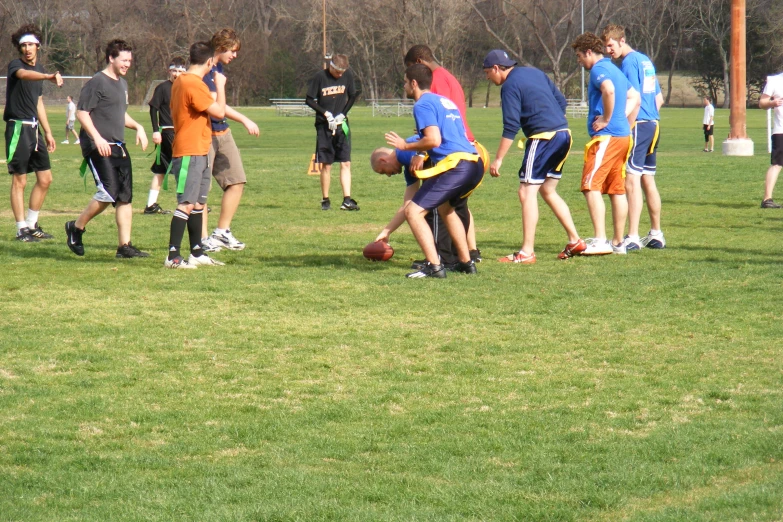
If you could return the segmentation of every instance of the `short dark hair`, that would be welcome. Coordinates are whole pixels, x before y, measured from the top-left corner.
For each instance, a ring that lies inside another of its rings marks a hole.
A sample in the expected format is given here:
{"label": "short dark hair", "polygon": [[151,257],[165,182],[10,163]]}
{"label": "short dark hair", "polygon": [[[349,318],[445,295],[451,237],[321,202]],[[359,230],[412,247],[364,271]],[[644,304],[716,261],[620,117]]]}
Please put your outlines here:
{"label": "short dark hair", "polygon": [[331,61],[337,68],[345,70],[349,69],[349,60],[346,54],[338,54],[333,57]]}
{"label": "short dark hair", "polygon": [[183,58],[179,57],[173,57],[169,65],[171,66],[180,67],[184,67],[185,65],[185,61]]}
{"label": "short dark hair", "polygon": [[12,34],[11,39],[13,45],[18,51],[20,45],[19,40],[25,35],[30,34],[34,35],[39,42],[43,40],[42,32],[38,26],[34,24],[25,24]]}
{"label": "short dark hair", "polygon": [[202,41],[201,42],[197,42],[191,45],[189,52],[190,65],[204,65],[208,60],[214,56],[215,51],[210,41]]}
{"label": "short dark hair", "polygon": [[114,39],[109,42],[106,47],[105,51],[105,55],[106,63],[108,64],[111,58],[117,58],[121,52],[132,52],[133,50],[131,45],[127,42],[123,40],[119,39]]}
{"label": "short dark hair", "polygon": [[404,61],[406,67],[413,64],[417,63],[418,59],[424,62],[430,63],[435,61],[432,51],[427,45],[419,44],[410,48],[405,56]]}
{"label": "short dark hair", "polygon": [[605,54],[605,45],[602,39],[593,33],[587,32],[578,36],[571,45],[571,46],[575,51],[585,53],[590,50],[595,54]]}
{"label": "short dark hair", "polygon": [[430,88],[432,81],[432,72],[430,68],[423,64],[414,64],[406,67],[405,76],[410,81],[416,81],[420,89],[427,90]]}
{"label": "short dark hair", "polygon": [[224,28],[214,34],[211,39],[211,43],[216,53],[220,53],[232,50],[236,48],[237,52],[241,47],[241,42],[235,30],[230,28]]}

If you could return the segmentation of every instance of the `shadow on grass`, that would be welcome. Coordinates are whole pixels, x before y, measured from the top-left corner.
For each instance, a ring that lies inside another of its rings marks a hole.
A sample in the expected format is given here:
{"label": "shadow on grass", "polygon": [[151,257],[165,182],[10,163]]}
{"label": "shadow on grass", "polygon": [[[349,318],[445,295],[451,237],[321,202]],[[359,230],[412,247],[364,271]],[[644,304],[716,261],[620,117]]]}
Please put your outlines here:
{"label": "shadow on grass", "polygon": [[386,262],[377,262],[367,260],[360,256],[317,255],[309,254],[308,255],[290,256],[281,259],[279,256],[271,257],[258,257],[257,259],[265,265],[280,267],[332,267],[344,269],[351,269],[359,271],[398,269],[397,265]]}

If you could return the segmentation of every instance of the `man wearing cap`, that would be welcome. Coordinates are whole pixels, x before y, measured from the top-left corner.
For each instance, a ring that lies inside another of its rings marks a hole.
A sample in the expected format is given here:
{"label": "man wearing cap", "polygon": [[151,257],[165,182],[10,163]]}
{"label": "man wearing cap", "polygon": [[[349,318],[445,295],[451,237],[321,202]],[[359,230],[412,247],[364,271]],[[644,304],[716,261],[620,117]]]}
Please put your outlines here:
{"label": "man wearing cap", "polygon": [[537,196],[538,192],[550,207],[568,235],[568,243],[558,257],[564,260],[584,251],[587,245],[578,235],[568,206],[555,190],[572,144],[572,139],[565,115],[567,103],[564,96],[543,72],[533,67],[519,67],[503,50],[492,50],[484,59],[483,68],[488,80],[501,87],[501,100],[503,119],[503,133],[495,158],[490,167],[490,175],[498,178],[503,160],[521,127],[526,139],[524,158],[519,173],[520,184],[518,193],[522,209],[523,240],[521,249],[498,260],[505,263],[533,264],[536,260],[534,249],[535,234],[539,216]]}
{"label": "man wearing cap", "polygon": [[[633,88],[620,70],[604,55],[605,47],[603,40],[593,33],[582,33],[571,45],[575,52],[579,63],[590,71],[588,90],[589,107],[587,121],[587,129],[591,139],[586,146],[581,189],[585,197],[594,229],[594,237],[587,240],[587,247],[581,255],[625,254],[624,229],[628,209],[625,188],[625,166],[631,151],[632,143],[630,125],[635,119],[640,103],[639,93]],[[607,194],[611,202],[614,234],[611,242],[607,240],[605,217],[606,212],[603,194]]]}
{"label": "man wearing cap", "polygon": [[149,102],[152,127],[153,132],[152,139],[156,146],[155,155],[155,160],[151,168],[153,177],[144,214],[170,214],[171,212],[163,209],[157,202],[158,197],[164,177],[171,161],[174,132],[170,106],[172,86],[175,79],[185,71],[185,63],[182,58],[174,57],[168,67],[168,80],[157,86]]}
{"label": "man wearing cap", "polygon": [[[55,151],[56,143],[50,128],[44,106],[42,92],[42,80],[48,80],[60,87],[64,84],[59,72],[45,74],[43,66],[36,60],[42,36],[39,28],[32,23],[23,26],[12,35],[11,40],[21,57],[9,62],[7,74],[6,104],[3,118],[6,122],[5,142],[8,171],[12,176],[10,193],[11,207],[16,223],[16,240],[24,242],[33,242],[54,237],[42,230],[38,223],[38,216],[52,180],[49,152]],[[24,212],[24,193],[27,181],[27,174],[35,171],[37,180],[30,194],[27,217]],[[44,130],[44,137],[40,134],[39,126]]]}
{"label": "man wearing cap", "polygon": [[317,135],[316,162],[321,164],[320,179],[322,197],[321,210],[331,210],[329,193],[331,178],[331,167],[334,162],[340,163],[340,181],[344,199],[339,209],[349,211],[359,211],[358,202],[351,198],[351,143],[347,115],[357,98],[353,74],[350,70],[347,56],[338,53],[331,61],[328,68],[320,71],[311,78],[305,101],[316,113],[315,126]]}
{"label": "man wearing cap", "polygon": [[466,225],[453,210],[461,200],[467,198],[481,182],[484,172],[484,165],[475,148],[467,139],[458,108],[452,101],[429,91],[432,80],[432,71],[424,64],[414,64],[406,69],[404,87],[407,96],[415,100],[413,113],[419,140],[411,142],[390,131],[385,136],[387,144],[398,150],[427,153],[434,166],[428,169],[422,169],[424,157],[418,156],[411,161],[410,168],[423,183],[404,210],[410,227],[426,258],[426,263],[416,271],[408,274],[408,278],[446,278],[446,271],[439,259],[432,232],[426,221],[426,214],[437,208],[448,229],[458,253],[458,262],[452,271],[470,274],[476,274],[475,262],[470,258],[466,236]]}

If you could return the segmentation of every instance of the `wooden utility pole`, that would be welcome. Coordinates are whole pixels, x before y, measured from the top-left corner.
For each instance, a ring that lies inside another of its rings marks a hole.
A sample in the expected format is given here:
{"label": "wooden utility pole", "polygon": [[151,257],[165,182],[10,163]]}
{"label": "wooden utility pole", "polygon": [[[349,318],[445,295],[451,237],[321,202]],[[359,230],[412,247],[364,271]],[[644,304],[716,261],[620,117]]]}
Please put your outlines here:
{"label": "wooden utility pole", "polygon": [[753,156],[753,142],[747,137],[746,121],[746,0],[732,0],[731,7],[730,84],[730,129],[729,138],[723,144],[723,154],[733,156]]}

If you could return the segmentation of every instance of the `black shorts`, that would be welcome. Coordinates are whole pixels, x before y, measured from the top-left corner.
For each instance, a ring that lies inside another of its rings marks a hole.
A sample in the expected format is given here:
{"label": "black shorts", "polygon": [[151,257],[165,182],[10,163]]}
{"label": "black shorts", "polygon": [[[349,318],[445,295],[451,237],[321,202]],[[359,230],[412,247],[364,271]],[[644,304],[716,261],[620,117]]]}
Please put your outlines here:
{"label": "black shorts", "polygon": [[350,136],[346,136],[339,125],[333,136],[327,125],[316,125],[317,138],[316,157],[316,162],[329,165],[336,162],[340,163],[345,162],[350,162],[351,152],[351,143]]}
{"label": "black shorts", "polygon": [[6,125],[5,139],[7,164],[9,174],[22,174],[50,170],[51,166],[45,140],[40,133],[37,127],[19,122],[8,121]]}
{"label": "black shorts", "polygon": [[172,159],[174,132],[172,129],[162,130],[161,135],[162,140],[161,144],[156,146],[155,153],[155,160],[151,168],[151,172],[155,174],[165,174]]}
{"label": "black shorts", "polygon": [[97,150],[93,150],[86,159],[89,169],[93,176],[97,189],[93,199],[101,202],[112,203],[113,207],[118,203],[131,203],[133,194],[132,165],[126,147],[112,144],[111,148],[112,154],[108,157],[100,156]]}
{"label": "black shorts", "polygon": [[703,129],[704,133],[705,141],[708,141],[710,136],[714,135],[713,134],[714,129],[714,125],[711,125],[703,124]]}
{"label": "black shorts", "polygon": [[772,137],[771,164],[772,165],[783,166],[783,134],[773,134]]}

